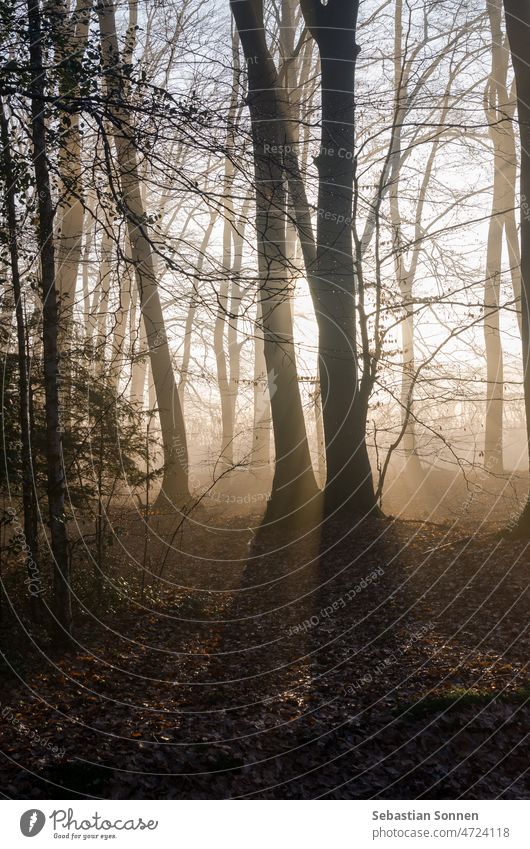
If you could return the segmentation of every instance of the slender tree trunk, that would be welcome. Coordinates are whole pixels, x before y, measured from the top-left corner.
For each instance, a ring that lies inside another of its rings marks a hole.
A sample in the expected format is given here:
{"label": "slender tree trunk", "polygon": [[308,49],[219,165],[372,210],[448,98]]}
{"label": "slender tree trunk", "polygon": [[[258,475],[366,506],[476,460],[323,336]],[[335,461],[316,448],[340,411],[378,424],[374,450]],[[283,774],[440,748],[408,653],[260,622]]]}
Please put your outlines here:
{"label": "slender tree trunk", "polygon": [[[402,300],[403,316],[401,324],[402,348],[401,394],[402,424],[401,435],[393,445],[390,454],[402,441],[405,457],[405,469],[416,486],[424,480],[424,470],[417,452],[414,407],[414,389],[417,375],[415,352],[415,318],[414,285],[423,244],[423,213],[436,157],[442,134],[435,135],[430,145],[430,152],[423,168],[423,176],[416,196],[413,220],[414,229],[413,238],[405,239],[403,235],[403,220],[400,203],[402,195],[401,181],[404,153],[402,134],[407,115],[414,102],[414,95],[410,90],[412,64],[406,53],[407,40],[403,33],[403,0],[396,0],[395,8],[394,51],[394,80],[395,102],[391,136],[388,152],[381,174],[378,190],[359,246],[361,255],[370,241],[372,234],[378,227],[379,215],[383,198],[388,190],[395,273]],[[437,124],[443,127],[449,106],[452,83],[458,68],[457,64],[449,76]],[[378,495],[382,488],[388,464],[385,460],[378,487]],[[423,39],[425,44],[429,39],[429,30],[426,22]],[[414,82],[413,92],[418,90],[421,79]],[[369,348],[365,335],[362,348]],[[433,65],[425,71],[429,76],[432,71]],[[376,352],[375,361],[381,355]]]}
{"label": "slender tree trunk", "polygon": [[214,330],[214,348],[221,407],[221,419],[222,431],[220,451],[221,467],[227,469],[233,467],[234,457],[234,448],[235,406],[231,402],[231,392],[229,366],[225,344],[225,330],[227,322],[229,289],[232,282],[233,268],[234,212],[232,194],[235,170],[231,155],[233,151],[237,108],[237,86],[239,71],[239,56],[237,32],[232,33],[232,91],[227,118],[227,135],[226,142],[227,154],[224,161],[223,214],[223,244],[222,248],[223,262],[223,275],[218,294],[218,306]]}
{"label": "slender tree trunk", "polygon": [[[402,127],[407,108],[408,94],[408,70],[404,53],[403,32],[403,0],[396,0],[394,24],[394,87],[395,101],[394,116],[388,160],[390,171],[390,186],[389,195],[395,270],[403,307],[403,318],[401,324],[402,346],[401,394],[400,399],[404,427],[403,446],[405,457],[405,470],[415,482],[422,478],[423,470],[416,449],[415,419],[412,413],[415,366],[415,329],[413,291],[415,271],[421,242],[416,239],[412,250],[413,256],[407,269],[402,232],[402,218],[400,209],[402,144]],[[423,193],[417,200],[417,210],[424,204],[426,183],[422,187]],[[370,234],[365,230],[366,239]]]}
{"label": "slender tree trunk", "polygon": [[492,214],[489,226],[487,254],[487,267],[484,294],[484,333],[486,357],[486,401],[484,463],[486,469],[495,474],[503,474],[503,418],[504,396],[504,377],[503,354],[500,332],[500,293],[503,225],[498,216],[496,188],[499,180],[496,172],[494,179],[494,194]]}
{"label": "slender tree trunk", "polygon": [[[492,38],[492,67],[485,98],[486,113],[490,126],[490,135],[494,150],[494,163],[495,173],[499,178],[497,186],[494,186],[494,199],[493,206],[504,232],[508,253],[516,313],[520,332],[522,327],[521,318],[521,296],[520,247],[515,214],[516,196],[517,158],[514,129],[514,120],[516,101],[515,86],[508,90],[509,44],[503,35],[502,20],[502,8],[503,0],[488,0],[487,7]],[[496,208],[494,200],[499,201]],[[495,198],[495,187],[498,191]]]}
{"label": "slender tree trunk", "polygon": [[[521,147],[520,188],[521,230],[521,311],[523,382],[526,418],[528,451],[530,456],[530,274],[530,67],[527,60],[530,55],[530,3],[518,0],[504,0],[507,30],[515,76],[517,92],[517,108]],[[530,534],[530,497],[519,519],[517,531],[525,535]]]}
{"label": "slender tree trunk", "polygon": [[521,261],[519,235],[515,214],[516,200],[516,188],[517,176],[515,142],[513,138],[513,111],[512,114],[512,122],[510,125],[510,132],[512,136],[513,146],[513,176],[512,183],[513,187],[512,202],[513,208],[508,210],[505,220],[505,231],[514,299],[514,305],[518,322],[519,332],[522,333],[521,296]]}
{"label": "slender tree trunk", "polygon": [[59,189],[59,204],[57,214],[56,249],[56,284],[60,299],[60,336],[70,344],[73,320],[76,285],[82,249],[84,216],[81,150],[80,117],[73,100],[79,95],[77,71],[87,43],[91,6],[91,0],[78,0],[76,8],[70,13],[64,0],[53,0],[46,9],[51,21],[52,36],[55,46],[55,57],[58,68],[59,94],[62,100],[73,105],[73,109],[61,111],[61,135],[58,155]]}
{"label": "slender tree trunk", "polygon": [[194,284],[194,290],[190,298],[186,318],[184,334],[183,353],[180,370],[178,389],[181,407],[183,414],[185,417],[186,387],[188,382],[191,357],[191,346],[194,323],[197,306],[197,292]]}
{"label": "slender tree trunk", "polygon": [[[294,39],[295,35],[294,4],[293,0],[281,0],[281,16],[279,37],[281,58],[278,75],[288,95],[284,102],[290,129],[290,138],[289,143],[293,148],[293,152],[299,151],[300,143],[300,122],[301,104],[300,100],[302,84],[298,82],[297,73],[297,58],[294,54],[295,50]],[[301,264],[298,248],[298,234],[296,224],[296,200],[293,196],[293,186],[294,182],[291,178],[288,195],[286,233],[287,256],[288,266],[294,288],[298,278],[304,275],[303,260]]]}
{"label": "slender tree trunk", "polygon": [[256,306],[256,319],[254,327],[254,349],[253,412],[253,442],[251,458],[251,466],[254,471],[269,471],[271,459],[270,445],[271,427],[271,410],[267,377],[267,368],[265,360],[263,330],[260,301]]}
{"label": "slender tree trunk", "polygon": [[[229,378],[225,348],[225,328],[228,309],[229,267],[225,265],[218,293],[218,305],[214,330],[214,349],[221,406],[221,421],[222,429],[220,458],[221,466],[225,468],[233,467],[233,446],[234,422],[229,397]],[[230,224],[225,220],[223,242],[231,241]],[[226,244],[222,251],[226,255]],[[228,247],[228,254],[230,257],[230,251]]]}
{"label": "slender tree trunk", "polygon": [[[234,447],[237,399],[240,374],[240,347],[238,337],[238,326],[241,296],[240,281],[244,236],[249,204],[245,202],[237,227],[233,217],[225,217],[223,234],[224,272],[225,276],[221,283],[218,297],[219,302],[214,334],[214,349],[216,357],[218,381],[221,398],[222,426],[221,461],[226,468],[234,467]],[[225,326],[226,328],[226,352],[225,349]]]}
{"label": "slender tree trunk", "polygon": [[43,66],[41,17],[39,0],[28,0],[28,30],[31,72],[31,132],[33,147],[33,158],[38,200],[38,239],[41,262],[41,272],[44,374],[48,495],[51,544],[54,561],[54,589],[55,613],[63,635],[69,635],[72,627],[72,615],[70,573],[65,511],[65,482],[62,455],[62,439],[59,410],[58,304],[55,283],[54,208],[52,201],[47,153],[47,135],[44,112],[45,96],[45,71]]}
{"label": "slender tree trunk", "polygon": [[402,366],[401,393],[401,403],[403,415],[408,417],[403,437],[403,445],[406,461],[406,468],[413,476],[417,477],[423,473],[416,446],[415,420],[412,413],[414,379],[416,370],[415,361],[414,330],[414,310],[412,300],[412,285],[407,285],[406,281],[400,280],[400,288],[405,314],[401,324],[403,361]]}
{"label": "slender tree trunk", "polygon": [[82,281],[83,303],[83,323],[84,339],[86,343],[90,342],[91,336],[93,329],[91,318],[91,305],[89,279],[90,256],[95,232],[95,221],[93,215],[96,206],[95,197],[89,197],[88,208],[89,213],[85,218],[85,228],[82,252]]}
{"label": "slender tree trunk", "polygon": [[133,282],[132,267],[129,257],[130,251],[127,238],[125,240],[125,268],[121,270],[118,283],[119,287],[119,303],[114,318],[114,328],[112,338],[112,352],[109,373],[110,379],[114,387],[114,391],[118,394],[119,383],[122,373],[125,356],[125,345],[127,321],[130,311]]}
{"label": "slender tree trunk", "polygon": [[3,170],[5,181],[5,201],[8,230],[8,240],[17,332],[19,379],[19,420],[21,439],[22,471],[22,492],[24,531],[26,546],[26,565],[32,617],[36,620],[42,619],[41,581],[36,573],[38,560],[38,540],[34,486],[34,474],[32,447],[32,431],[30,415],[30,398],[29,373],[26,346],[26,329],[19,266],[18,239],[16,211],[16,180],[11,154],[11,142],[7,118],[4,111],[4,105],[0,97],[0,136],[2,148]]}
{"label": "slender tree trunk", "polygon": [[147,363],[148,351],[144,324],[142,316],[138,312],[137,306],[138,298],[137,289],[135,285],[132,295],[130,314],[130,332],[132,339],[131,349],[132,363],[132,368],[130,394],[130,399],[132,403],[137,403],[143,410],[145,399],[145,388],[147,369]]}
{"label": "slender tree trunk", "polygon": [[508,54],[503,45],[501,5],[499,0],[488,0],[487,5],[492,41],[492,56],[491,71],[485,94],[485,108],[493,150],[493,187],[492,210],[489,225],[484,296],[484,331],[487,373],[487,393],[484,458],[485,468],[494,473],[503,474],[503,436],[504,378],[503,353],[500,332],[500,306],[503,240],[505,220],[509,204],[514,205],[514,191],[515,171],[511,175],[513,160],[506,156],[505,134],[507,129],[503,124],[503,112],[508,108],[507,82]]}
{"label": "slender tree trunk", "polygon": [[320,385],[318,381],[314,388],[314,395],[313,399],[314,403],[315,427],[316,437],[317,466],[319,482],[325,483],[326,470],[325,463],[325,442],[322,415],[322,407],[320,389]]}
{"label": "slender tree trunk", "polygon": [[238,330],[241,294],[237,255],[238,251],[238,239],[234,233],[234,263],[232,269],[232,274],[230,290],[230,311],[227,330],[228,376],[228,392],[227,403],[232,429],[230,440],[232,444],[232,459],[234,456],[234,441],[236,434],[237,401],[241,369],[240,362],[240,352],[241,348]]}
{"label": "slender tree trunk", "polygon": [[193,283],[193,291],[191,295],[186,319],[184,336],[182,360],[181,364],[179,384],[178,388],[181,406],[184,412],[185,396],[185,391],[189,376],[189,372],[191,356],[191,344],[194,320],[199,299],[198,288],[201,282],[201,277],[203,269],[206,252],[217,216],[212,214],[203,236],[199,251],[196,267],[196,278]]}
{"label": "slender tree trunk", "polygon": [[230,296],[230,311],[227,330],[228,368],[228,396],[227,401],[229,409],[229,415],[232,422],[232,443],[235,436],[238,394],[241,369],[241,344],[238,333],[241,302],[241,285],[240,281],[241,275],[246,224],[250,206],[250,195],[243,205],[242,211],[237,223],[233,230],[232,239],[232,258]]}
{"label": "slender tree trunk", "polygon": [[189,501],[188,470],[188,453],[185,429],[163,315],[156,277],[154,258],[149,239],[147,218],[142,197],[133,129],[129,115],[121,104],[123,92],[120,57],[116,33],[114,5],[106,0],[98,8],[100,24],[103,61],[107,72],[107,86],[113,100],[113,134],[118,163],[122,206],[126,218],[132,258],[134,262],[142,312],[144,320],[161,427],[164,456],[164,472],[160,500],[165,500],[179,508]]}
{"label": "slender tree trunk", "polygon": [[111,230],[113,222],[105,220],[100,245],[100,257],[97,289],[98,299],[96,329],[94,344],[95,361],[95,373],[100,376],[106,373],[105,360],[105,354],[107,343],[107,323],[110,289],[113,266],[114,249],[113,236]]}

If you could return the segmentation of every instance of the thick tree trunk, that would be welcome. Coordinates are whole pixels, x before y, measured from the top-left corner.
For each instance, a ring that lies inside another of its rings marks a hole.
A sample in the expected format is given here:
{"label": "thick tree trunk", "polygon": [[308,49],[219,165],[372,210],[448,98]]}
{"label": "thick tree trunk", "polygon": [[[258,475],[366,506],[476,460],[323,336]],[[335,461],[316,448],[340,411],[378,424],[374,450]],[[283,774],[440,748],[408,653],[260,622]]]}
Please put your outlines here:
{"label": "thick tree trunk", "polygon": [[41,262],[41,272],[44,374],[48,497],[51,544],[54,561],[54,596],[56,617],[63,637],[71,632],[72,618],[69,559],[65,511],[65,482],[62,458],[62,440],[59,410],[58,305],[55,283],[54,218],[47,153],[47,136],[44,111],[45,95],[45,71],[43,66],[41,16],[38,0],[28,0],[28,30],[31,72],[31,132],[33,147],[33,156],[38,202],[38,239]]}
{"label": "thick tree trunk", "polygon": [[[523,381],[525,404],[528,449],[530,458],[530,271],[530,67],[527,60],[530,55],[530,3],[517,0],[504,0],[506,24],[515,76],[517,92],[517,108],[521,147],[520,190],[521,224],[521,313]],[[520,518],[517,530],[526,535],[530,534],[530,497]]]}
{"label": "thick tree trunk", "polygon": [[11,154],[11,145],[8,121],[4,111],[4,106],[0,97],[0,138],[2,147],[3,171],[5,179],[5,199],[7,219],[10,263],[17,330],[19,401],[19,420],[21,439],[22,477],[22,493],[27,579],[30,596],[30,607],[34,621],[42,618],[43,608],[41,599],[42,585],[38,567],[38,538],[34,484],[35,471],[33,466],[32,443],[32,432],[30,414],[30,396],[28,363],[26,349],[26,331],[19,265],[18,239],[16,209],[16,180]]}
{"label": "thick tree trunk", "polygon": [[370,463],[365,439],[366,405],[360,397],[356,346],[354,265],[352,237],[355,102],[354,97],[355,69],[358,50],[355,40],[358,1],[330,0],[325,6],[318,0],[302,0],[301,5],[306,23],[319,48],[321,68],[322,122],[320,151],[316,160],[319,176],[316,273],[318,280],[317,313],[320,335],[319,362],[327,463],[326,512],[345,509],[358,514],[366,514],[377,509]]}
{"label": "thick tree trunk", "polygon": [[112,3],[103,1],[99,7],[99,14],[103,60],[107,73],[107,86],[114,102],[112,107],[114,143],[118,162],[122,208],[126,218],[132,259],[134,263],[142,313],[144,321],[161,428],[164,456],[164,472],[159,502],[166,501],[178,507],[183,506],[189,501],[188,470],[188,454],[185,427],[167,337],[156,277],[154,258],[148,234],[147,218],[142,197],[133,129],[129,116],[120,103],[122,94],[121,67],[116,31],[114,7]]}

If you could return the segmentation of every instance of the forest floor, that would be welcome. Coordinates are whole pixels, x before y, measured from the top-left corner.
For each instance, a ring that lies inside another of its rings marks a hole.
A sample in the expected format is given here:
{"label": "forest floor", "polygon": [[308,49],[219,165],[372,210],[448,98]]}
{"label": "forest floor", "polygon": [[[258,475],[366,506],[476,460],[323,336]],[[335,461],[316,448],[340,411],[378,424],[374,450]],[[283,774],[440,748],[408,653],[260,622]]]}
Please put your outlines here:
{"label": "forest floor", "polygon": [[[177,530],[175,517],[153,516],[147,566],[158,576],[141,594],[139,587],[144,531],[136,516],[122,517],[106,578],[114,585],[114,606],[99,613],[77,604],[76,648],[66,656],[50,648],[35,628],[22,627],[3,602],[4,660],[1,675],[0,746],[3,756],[1,791],[7,798],[529,798],[528,592],[530,561],[528,544],[498,537],[492,524],[471,535],[462,524],[380,519],[356,528],[332,521],[321,530],[294,535],[253,533],[260,516],[219,509],[199,510]],[[167,541],[174,548],[164,562]]]}

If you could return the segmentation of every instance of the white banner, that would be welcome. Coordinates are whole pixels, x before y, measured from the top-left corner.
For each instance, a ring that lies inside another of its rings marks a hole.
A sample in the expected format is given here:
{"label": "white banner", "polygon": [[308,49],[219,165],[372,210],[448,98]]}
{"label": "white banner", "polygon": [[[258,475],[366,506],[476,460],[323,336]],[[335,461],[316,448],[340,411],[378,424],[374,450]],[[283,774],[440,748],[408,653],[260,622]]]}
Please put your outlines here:
{"label": "white banner", "polygon": [[5,801],[2,807],[2,845],[7,848],[32,845],[42,847],[66,844],[132,847],[184,847],[188,849],[294,849],[355,849],[395,847],[457,847],[472,846],[526,849],[530,846],[529,831],[530,803],[523,801],[337,801],[245,801],[237,805],[224,801],[109,801],[38,801],[34,807],[26,801]]}

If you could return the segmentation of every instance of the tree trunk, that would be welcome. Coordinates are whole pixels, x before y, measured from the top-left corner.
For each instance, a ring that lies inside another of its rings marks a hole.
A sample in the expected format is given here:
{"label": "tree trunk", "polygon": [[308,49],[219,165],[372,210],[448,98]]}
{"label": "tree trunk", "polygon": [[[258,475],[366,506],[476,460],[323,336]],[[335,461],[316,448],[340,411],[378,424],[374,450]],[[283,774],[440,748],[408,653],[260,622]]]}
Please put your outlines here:
{"label": "tree trunk", "polygon": [[487,375],[484,456],[484,465],[487,470],[495,474],[503,474],[503,437],[504,373],[502,344],[500,334],[500,293],[503,225],[498,216],[498,190],[499,176],[495,170],[492,216],[489,225],[487,252],[487,267],[484,291],[484,332]]}
{"label": "tree trunk", "polygon": [[[415,421],[412,410],[414,398],[415,358],[415,327],[413,293],[414,280],[421,244],[421,239],[415,238],[408,269],[406,263],[406,252],[403,242],[403,224],[400,205],[401,188],[402,128],[409,99],[408,84],[410,68],[406,67],[403,38],[403,0],[397,0],[395,7],[394,32],[394,86],[395,106],[389,152],[387,161],[390,173],[389,201],[395,271],[402,301],[403,317],[401,324],[402,347],[401,394],[400,399],[401,405],[405,466],[404,470],[416,485],[423,478],[423,470],[416,449]],[[416,234],[420,233],[421,213],[433,160],[433,151],[427,166],[427,180],[424,179],[416,206]],[[365,229],[366,239],[370,235]]]}
{"label": "tree trunk", "polygon": [[[435,134],[430,143],[430,151],[424,166],[419,190],[415,191],[415,209],[412,222],[414,228],[412,237],[405,238],[403,232],[401,175],[405,158],[419,143],[412,138],[403,143],[402,135],[407,116],[414,106],[416,97],[423,81],[429,78],[440,60],[437,56],[425,71],[425,76],[413,74],[412,56],[407,57],[406,50],[408,41],[403,32],[403,1],[396,0],[394,24],[394,80],[395,102],[390,143],[370,215],[359,246],[361,255],[377,226],[383,197],[388,191],[395,273],[401,295],[403,314],[401,325],[402,343],[401,401],[402,425],[400,434],[390,448],[382,467],[376,495],[381,494],[390,456],[402,441],[405,455],[405,469],[415,487],[425,482],[425,472],[417,452],[414,407],[414,390],[418,374],[415,355],[415,314],[414,287],[419,261],[423,248],[423,214],[442,133]],[[444,126],[449,107],[452,84],[458,69],[457,64],[449,75],[437,123],[440,128]],[[422,42],[427,45],[431,34],[426,20]],[[375,361],[380,357],[380,352],[376,352]],[[363,347],[368,346],[364,337]]]}
{"label": "tree trunk", "polygon": [[322,416],[322,407],[320,389],[320,385],[318,381],[314,387],[314,393],[313,397],[315,421],[316,444],[317,460],[317,467],[319,483],[325,484],[325,477],[326,473],[325,462],[325,443]]}
{"label": "tree trunk", "polygon": [[[530,264],[530,69],[527,58],[530,54],[530,3],[517,0],[504,0],[507,30],[515,76],[517,92],[517,106],[521,148],[520,187],[521,233],[521,313],[523,382],[525,405],[528,453],[530,458]],[[529,498],[519,520],[517,531],[525,535],[530,535],[530,498]]]}
{"label": "tree trunk", "polygon": [[360,396],[356,345],[354,264],[352,237],[355,102],[354,97],[355,69],[358,50],[355,40],[358,1],[329,0],[326,6],[318,0],[302,0],[301,5],[306,23],[319,49],[321,69],[322,122],[320,151],[316,161],[319,176],[316,274],[318,279],[317,314],[320,334],[319,363],[327,462],[326,506],[327,513],[343,509],[362,515],[377,510],[372,475],[365,438],[366,422],[366,406]]}
{"label": "tree trunk", "polygon": [[290,301],[292,297],[286,247],[286,189],[282,156],[285,139],[277,108],[276,75],[267,58],[261,5],[259,0],[231,1],[231,6],[247,61],[248,83],[248,103],[252,126],[256,198],[256,223],[258,247],[258,262],[265,357],[272,414],[275,451],[275,468],[267,519],[283,518],[304,507],[318,492],[312,468],[297,373]]}
{"label": "tree trunk", "polygon": [[232,284],[233,274],[235,222],[232,193],[235,171],[232,159],[234,147],[234,139],[237,111],[237,85],[239,70],[237,32],[232,34],[232,91],[227,118],[226,156],[224,162],[223,208],[223,233],[222,258],[223,275],[218,294],[218,306],[214,330],[214,348],[221,407],[221,421],[222,431],[220,451],[221,470],[233,467],[234,459],[234,449],[235,405],[232,401],[231,377],[225,349],[225,329],[227,321],[229,288]]}
{"label": "tree trunk", "polygon": [[402,343],[402,348],[401,405],[403,413],[403,417],[407,417],[403,438],[403,446],[406,464],[405,468],[415,479],[423,475],[423,470],[418,456],[416,444],[415,421],[412,411],[415,368],[414,323],[414,310],[412,300],[412,285],[407,285],[406,281],[400,280],[400,288],[405,314],[401,323]]}
{"label": "tree trunk", "polygon": [[[70,345],[75,301],[76,282],[81,258],[84,217],[83,190],[79,115],[74,102],[72,110],[60,112],[61,124],[60,142],[58,155],[59,189],[59,202],[57,214],[56,249],[56,284],[60,299],[60,329],[63,347],[65,342]],[[60,99],[72,104],[79,95],[79,88],[76,76],[78,64],[82,59],[87,41],[91,7],[91,0],[78,0],[76,9],[71,14],[63,0],[52,0],[46,11],[51,20],[51,29],[58,72]]]}
{"label": "tree trunk", "polygon": [[84,235],[82,253],[82,281],[83,303],[83,331],[85,343],[90,343],[93,327],[91,316],[91,305],[89,279],[89,270],[90,258],[95,232],[95,228],[94,211],[96,207],[96,202],[95,198],[92,194],[88,200],[88,214],[85,219]]}
{"label": "tree trunk", "polygon": [[[238,337],[238,326],[241,297],[240,278],[242,263],[244,236],[249,204],[246,200],[236,226],[233,216],[225,217],[223,237],[223,268],[225,276],[221,283],[218,297],[219,303],[214,333],[214,348],[216,359],[218,380],[221,399],[222,425],[221,462],[223,467],[230,468],[234,466],[234,446],[238,389],[240,376],[240,347]],[[227,348],[225,352],[225,326]]]}
{"label": "tree trunk", "polygon": [[[221,421],[222,431],[220,451],[220,459],[221,469],[227,469],[233,467],[233,451],[234,421],[231,406],[229,402],[229,379],[225,347],[225,327],[228,308],[229,268],[224,262],[223,275],[217,296],[218,300],[218,305],[214,329],[214,352],[216,361],[217,377],[221,406]],[[231,242],[230,224],[225,219],[223,242]],[[222,250],[226,258],[226,244]],[[228,256],[230,256],[230,248],[228,248]]]}
{"label": "tree trunk", "polygon": [[55,283],[54,212],[50,186],[50,179],[47,154],[47,135],[44,111],[46,73],[43,66],[41,16],[38,0],[28,0],[28,30],[31,71],[31,132],[33,147],[33,159],[38,200],[38,239],[41,262],[41,271],[44,377],[45,399],[47,472],[49,513],[51,544],[54,562],[54,597],[56,618],[61,630],[60,637],[70,634],[72,626],[72,614],[70,580],[70,571],[65,512],[65,482],[62,458],[62,440],[59,411],[58,305]]}
{"label": "tree trunk", "polygon": [[101,376],[106,373],[105,362],[105,354],[107,342],[107,320],[111,280],[113,268],[114,246],[112,231],[112,221],[104,220],[100,247],[100,257],[97,290],[98,300],[97,311],[96,330],[93,349],[95,356],[95,374]]}
{"label": "tree trunk", "polygon": [[136,284],[132,294],[130,313],[130,325],[132,368],[130,392],[130,401],[139,405],[142,410],[144,408],[148,350],[147,345],[144,325],[142,316],[138,314],[137,306],[138,298],[138,294]]}
{"label": "tree trunk", "polygon": [[41,599],[42,585],[38,568],[38,537],[34,488],[35,472],[33,465],[32,444],[32,432],[30,414],[29,374],[26,347],[26,331],[19,266],[18,240],[16,210],[16,179],[11,154],[11,144],[8,123],[4,110],[4,105],[0,97],[0,136],[2,148],[3,172],[5,179],[5,199],[7,218],[10,261],[17,331],[18,362],[19,372],[19,419],[21,439],[22,473],[22,494],[27,578],[32,616],[35,621],[42,619],[43,608]]}
{"label": "tree trunk", "polygon": [[256,319],[254,327],[254,349],[253,412],[253,441],[251,457],[251,468],[257,472],[268,472],[271,460],[270,444],[271,426],[271,409],[269,395],[269,389],[267,381],[267,369],[265,360],[263,330],[260,301],[256,306]]}
{"label": "tree trunk", "polygon": [[193,291],[191,295],[186,319],[184,336],[183,349],[178,390],[182,409],[184,412],[185,398],[185,391],[189,376],[189,372],[191,356],[191,344],[193,327],[198,301],[198,287],[201,282],[201,278],[207,249],[216,219],[216,214],[212,213],[208,224],[205,230],[200,247],[195,271],[196,277],[193,283]]}
{"label": "tree trunk", "polygon": [[[504,404],[503,353],[500,332],[500,305],[503,237],[509,207],[514,207],[515,181],[515,147],[511,130],[511,121],[506,121],[506,111],[509,107],[507,87],[508,53],[503,44],[501,7],[500,0],[488,0],[487,5],[492,41],[492,53],[491,70],[485,93],[485,108],[493,150],[493,187],[492,210],[489,224],[484,297],[484,330],[487,372],[487,394],[484,459],[485,468],[494,473],[503,474],[503,408]],[[511,157],[509,147],[514,148]]]}
{"label": "tree trunk", "polygon": [[114,6],[104,0],[98,8],[99,15],[103,60],[107,73],[107,84],[113,99],[113,135],[118,163],[122,209],[126,218],[132,259],[134,263],[142,313],[144,321],[161,428],[164,457],[164,472],[159,502],[165,501],[177,507],[184,506],[190,499],[188,480],[188,454],[185,427],[166,332],[156,277],[154,258],[148,233],[147,218],[142,198],[133,128],[125,108],[118,105],[122,100],[121,64],[116,32]]}
{"label": "tree trunk", "polygon": [[119,390],[119,383],[122,373],[125,357],[125,346],[127,322],[130,311],[133,282],[132,266],[130,260],[130,248],[126,237],[124,250],[125,260],[125,267],[120,270],[118,283],[119,287],[119,303],[114,318],[114,328],[112,336],[112,348],[111,361],[109,367],[109,376],[116,394]]}

